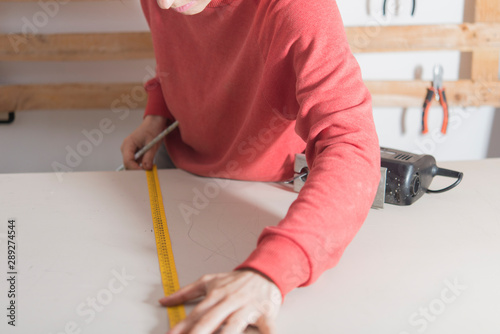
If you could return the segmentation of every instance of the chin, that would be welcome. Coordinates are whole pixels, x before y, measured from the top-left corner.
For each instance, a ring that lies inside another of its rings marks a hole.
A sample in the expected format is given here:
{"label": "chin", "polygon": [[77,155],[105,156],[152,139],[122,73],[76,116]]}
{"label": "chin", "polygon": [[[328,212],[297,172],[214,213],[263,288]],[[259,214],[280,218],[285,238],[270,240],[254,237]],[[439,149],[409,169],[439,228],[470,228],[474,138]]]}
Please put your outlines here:
{"label": "chin", "polygon": [[[177,11],[179,14],[188,15],[194,15],[199,13],[203,11],[207,6],[210,1],[196,0],[195,1],[197,2],[190,8],[188,8],[188,9],[181,12]],[[175,8],[171,8],[171,9],[175,11]]]}
{"label": "chin", "polygon": [[198,8],[196,7],[198,6],[194,6],[194,7],[187,10],[183,12],[178,13],[186,16],[195,15],[201,13],[205,8],[206,7]]}

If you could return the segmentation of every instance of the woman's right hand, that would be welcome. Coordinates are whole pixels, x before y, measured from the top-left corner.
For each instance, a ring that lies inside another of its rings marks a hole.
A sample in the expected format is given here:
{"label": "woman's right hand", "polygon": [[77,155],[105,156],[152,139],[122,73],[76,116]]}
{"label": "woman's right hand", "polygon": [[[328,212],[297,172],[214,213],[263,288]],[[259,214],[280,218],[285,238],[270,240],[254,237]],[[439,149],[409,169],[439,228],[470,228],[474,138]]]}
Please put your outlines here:
{"label": "woman's right hand", "polygon": [[135,153],[138,151],[151,141],[166,128],[167,119],[161,116],[153,115],[147,115],[144,119],[141,125],[128,136],[125,139],[122,144],[121,149],[123,159],[123,163],[126,169],[136,170],[141,169],[149,170],[152,168],[155,155],[161,144],[161,141],[155,145],[140,158],[136,162],[134,158]]}

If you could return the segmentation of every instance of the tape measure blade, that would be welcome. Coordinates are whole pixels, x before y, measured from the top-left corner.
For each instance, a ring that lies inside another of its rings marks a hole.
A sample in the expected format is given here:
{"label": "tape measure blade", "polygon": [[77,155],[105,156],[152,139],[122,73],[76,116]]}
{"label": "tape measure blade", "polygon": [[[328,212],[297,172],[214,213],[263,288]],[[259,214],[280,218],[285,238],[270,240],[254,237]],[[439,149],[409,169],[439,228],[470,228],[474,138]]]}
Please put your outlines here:
{"label": "tape measure blade", "polygon": [[[156,243],[160,270],[162,281],[163,289],[166,296],[180,289],[172,248],[163,202],[159,180],[156,165],[151,170],[146,172],[150,201]],[[170,327],[174,326],[185,318],[185,310],[183,305],[172,307],[167,307],[167,311],[170,322]]]}

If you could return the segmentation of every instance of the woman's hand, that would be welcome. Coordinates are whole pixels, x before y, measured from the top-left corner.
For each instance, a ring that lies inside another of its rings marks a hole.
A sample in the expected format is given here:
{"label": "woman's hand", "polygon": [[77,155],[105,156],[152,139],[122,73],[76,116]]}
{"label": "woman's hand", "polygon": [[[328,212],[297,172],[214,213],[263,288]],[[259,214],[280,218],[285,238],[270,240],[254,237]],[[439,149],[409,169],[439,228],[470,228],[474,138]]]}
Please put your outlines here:
{"label": "woman's hand", "polygon": [[141,169],[142,164],[142,169],[150,170],[153,165],[153,160],[156,153],[159,148],[161,143],[159,142],[148,151],[136,162],[134,158],[135,153],[151,141],[166,128],[167,119],[161,116],[151,115],[147,115],[144,119],[141,125],[124,140],[121,147],[121,150],[123,158],[123,163],[126,169]]}
{"label": "woman's hand", "polygon": [[264,334],[274,333],[274,320],[279,310],[282,300],[281,292],[273,282],[258,272],[249,269],[217,274],[205,275],[195,282],[186,286],[169,296],[160,299],[160,303],[165,306],[174,306],[203,296],[205,297],[182,322],[170,330],[168,334],[190,333],[195,334],[211,334],[221,327],[220,334],[230,334],[243,333],[248,325],[256,326]]}

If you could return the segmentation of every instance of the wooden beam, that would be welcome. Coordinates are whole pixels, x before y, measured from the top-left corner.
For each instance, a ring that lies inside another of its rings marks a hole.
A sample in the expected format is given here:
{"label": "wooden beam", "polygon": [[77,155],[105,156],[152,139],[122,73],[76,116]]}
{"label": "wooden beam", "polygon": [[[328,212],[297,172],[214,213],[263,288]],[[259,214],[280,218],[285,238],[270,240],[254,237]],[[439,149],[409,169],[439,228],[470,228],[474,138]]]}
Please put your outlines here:
{"label": "wooden beam", "polygon": [[498,80],[499,67],[500,51],[498,50],[483,50],[478,50],[472,53],[472,61],[471,78],[474,80],[483,80],[494,81]]}
{"label": "wooden beam", "polygon": [[111,84],[60,84],[0,86],[0,111],[49,110],[80,109],[110,109],[123,107],[131,109],[142,108],[145,106],[147,98],[146,94],[141,83],[115,83]]}
{"label": "wooden beam", "polygon": [[[96,109],[143,108],[146,103],[146,96],[141,83],[130,83],[126,84],[65,84],[0,86],[0,112],[32,110]],[[426,81],[367,81],[366,83],[373,96],[373,104],[377,107],[418,107],[422,106],[426,91],[430,83]],[[467,81],[445,82],[449,104],[459,106],[475,106],[488,105],[500,107],[500,82],[480,81],[475,82]]]}
{"label": "wooden beam", "polygon": [[475,11],[475,18],[476,22],[497,22],[500,17],[500,5],[498,0],[476,0]]}
{"label": "wooden beam", "polygon": [[[430,83],[426,81],[402,81],[398,82],[390,81],[367,81],[365,82],[373,97],[373,105],[376,107],[421,107],[424,101],[426,90]],[[500,107],[500,82],[495,82],[478,80],[474,82],[469,80],[461,80],[452,82],[445,82],[444,86],[446,90],[447,99],[450,106],[481,106],[486,105],[491,106]]]}
{"label": "wooden beam", "polygon": [[[0,61],[82,61],[105,60],[138,59],[145,59],[154,57],[150,32],[134,32],[132,33],[105,33],[73,34],[34,35],[12,34],[0,34]],[[447,25],[407,26],[393,26],[373,28],[365,27],[352,27],[346,29],[347,34],[352,51],[356,53],[365,52],[373,52],[451,50],[472,51],[479,47],[500,49],[500,23],[490,23]]]}
{"label": "wooden beam", "polygon": [[418,51],[451,50],[459,50],[464,52],[471,51],[480,46],[487,48],[496,48],[500,49],[500,22],[486,24],[482,23],[478,24],[474,24],[466,23],[457,25],[453,24],[439,25],[405,26],[367,27],[357,27],[345,28],[351,48],[354,53],[367,52],[395,52]]}
{"label": "wooden beam", "polygon": [[[500,50],[489,50],[481,45],[481,49],[474,50],[472,57],[472,63],[471,76],[472,80],[480,80],[497,81],[498,79],[500,56]],[[476,24],[500,22],[500,4],[498,0],[476,0],[475,9],[475,18]],[[500,35],[500,29],[496,33]]]}
{"label": "wooden beam", "polygon": [[132,32],[128,33],[104,33],[35,35],[12,34],[4,35],[0,35],[0,61],[78,61],[148,59],[154,58],[151,36],[149,32]]}

